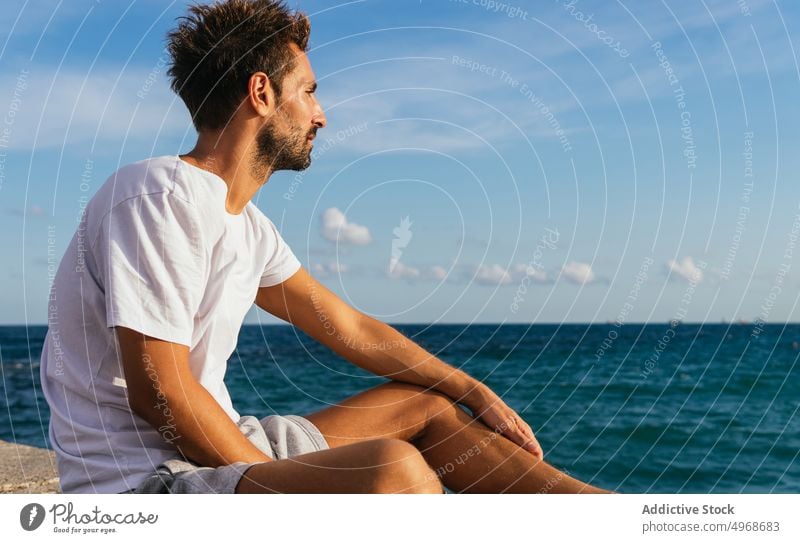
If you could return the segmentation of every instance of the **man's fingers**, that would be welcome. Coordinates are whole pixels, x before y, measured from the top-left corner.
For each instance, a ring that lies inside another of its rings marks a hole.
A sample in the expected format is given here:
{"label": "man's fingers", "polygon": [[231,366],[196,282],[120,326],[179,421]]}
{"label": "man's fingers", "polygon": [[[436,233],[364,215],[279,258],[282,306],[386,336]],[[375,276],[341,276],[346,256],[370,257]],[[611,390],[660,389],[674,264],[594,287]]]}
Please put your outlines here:
{"label": "man's fingers", "polygon": [[540,458],[543,458],[543,451],[539,443],[535,439],[527,443],[527,448],[531,453]]}
{"label": "man's fingers", "polygon": [[494,431],[503,435],[522,448],[528,451],[539,459],[543,459],[543,450],[535,437],[533,432],[528,424],[512,411],[507,411],[499,421],[494,423]]}
{"label": "man's fingers", "polygon": [[527,431],[523,428],[518,428],[508,432],[508,437],[519,446],[527,450],[538,457],[543,458],[543,450],[536,439],[533,435],[532,431],[528,428]]}
{"label": "man's fingers", "polygon": [[534,435],[530,427],[527,424],[525,425],[526,443],[524,447],[536,456],[543,459],[543,450]]}

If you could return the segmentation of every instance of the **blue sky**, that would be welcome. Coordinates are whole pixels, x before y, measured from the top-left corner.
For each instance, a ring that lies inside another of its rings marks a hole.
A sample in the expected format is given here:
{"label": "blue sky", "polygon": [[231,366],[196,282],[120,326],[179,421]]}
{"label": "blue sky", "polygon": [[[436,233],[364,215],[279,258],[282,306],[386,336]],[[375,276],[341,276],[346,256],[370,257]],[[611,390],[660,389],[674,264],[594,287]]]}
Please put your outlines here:
{"label": "blue sky", "polygon": [[[289,2],[312,17],[309,55],[319,83],[318,96],[328,116],[328,127],[320,132],[309,171],[276,173],[256,197],[256,204],[273,220],[304,265],[325,284],[359,309],[388,322],[567,322],[644,321],[797,320],[800,289],[800,193],[798,140],[800,83],[797,3],[759,0],[605,2],[581,1],[504,2],[484,0],[371,0],[360,2]],[[183,12],[186,3],[148,0],[124,2],[8,0],[0,18],[0,249],[3,255],[0,316],[1,324],[45,323],[49,273],[73,236],[82,205],[118,166],[147,157],[188,151],[195,141],[187,111],[167,86],[163,35]],[[247,322],[276,322],[262,312],[252,311]]]}

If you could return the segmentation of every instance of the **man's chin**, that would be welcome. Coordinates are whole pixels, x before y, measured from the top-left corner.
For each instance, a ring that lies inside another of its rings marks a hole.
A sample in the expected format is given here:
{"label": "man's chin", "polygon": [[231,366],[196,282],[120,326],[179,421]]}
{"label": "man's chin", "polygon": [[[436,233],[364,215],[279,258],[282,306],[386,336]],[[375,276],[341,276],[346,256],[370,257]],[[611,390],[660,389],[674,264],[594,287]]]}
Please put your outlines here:
{"label": "man's chin", "polygon": [[302,171],[308,168],[311,164],[312,160],[310,151],[302,155],[293,157],[292,160],[283,160],[278,162],[277,167],[275,167],[274,171],[288,170],[289,171]]}
{"label": "man's chin", "polygon": [[305,160],[303,164],[299,170],[301,171],[306,169],[309,168],[312,162],[311,148],[313,148],[313,144],[309,149],[308,153]]}
{"label": "man's chin", "polygon": [[302,163],[299,163],[295,165],[291,168],[290,169],[294,171],[303,171],[309,168],[311,164],[311,160],[309,156],[309,159]]}

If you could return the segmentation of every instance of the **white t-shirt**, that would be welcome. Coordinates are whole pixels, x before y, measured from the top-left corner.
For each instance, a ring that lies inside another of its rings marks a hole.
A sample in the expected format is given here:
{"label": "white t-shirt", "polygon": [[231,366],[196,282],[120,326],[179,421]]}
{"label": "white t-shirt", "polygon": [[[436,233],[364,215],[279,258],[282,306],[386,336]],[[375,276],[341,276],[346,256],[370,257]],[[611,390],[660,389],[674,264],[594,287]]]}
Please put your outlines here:
{"label": "white t-shirt", "polygon": [[272,222],[250,201],[239,216],[226,212],[227,185],[220,177],[173,156],[164,156],[125,166],[110,177],[91,200],[60,264],[50,292],[48,330],[41,358],[42,389],[51,409],[49,436],[57,456],[61,487],[64,493],[118,493],[134,488],[163,461],[180,455],[151,425],[130,410],[114,326],[125,326],[153,337],[190,346],[190,370],[235,422],[240,418],[232,404],[223,377],[245,315],[254,302],[259,287],[280,284],[296,272],[301,265]]}

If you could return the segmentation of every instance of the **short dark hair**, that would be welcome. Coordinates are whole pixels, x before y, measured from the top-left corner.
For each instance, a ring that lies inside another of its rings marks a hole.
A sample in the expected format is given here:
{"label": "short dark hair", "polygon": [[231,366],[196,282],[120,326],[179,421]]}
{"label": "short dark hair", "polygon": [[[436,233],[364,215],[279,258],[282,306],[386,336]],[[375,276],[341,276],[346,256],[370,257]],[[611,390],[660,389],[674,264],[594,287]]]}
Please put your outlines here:
{"label": "short dark hair", "polygon": [[275,93],[279,98],[283,79],[293,68],[293,54],[289,47],[292,42],[302,51],[306,51],[310,32],[310,22],[303,12],[289,10],[281,0],[226,0],[214,4],[189,6],[189,15],[178,18],[178,26],[167,35],[167,50],[172,58],[168,74],[171,79],[171,87],[181,98],[189,109],[195,129],[219,129],[227,123],[246,94],[249,77],[258,70],[265,72]]}

